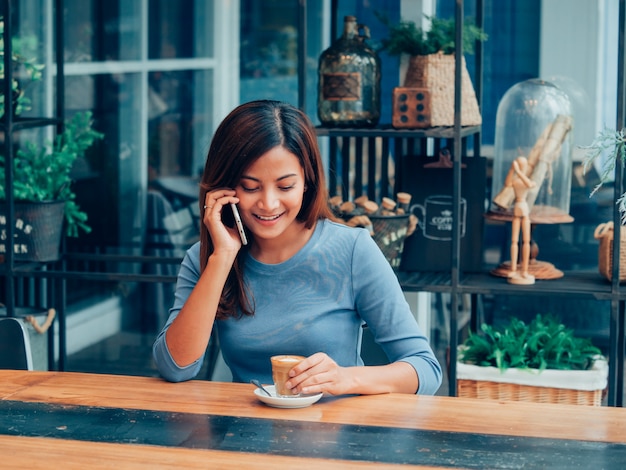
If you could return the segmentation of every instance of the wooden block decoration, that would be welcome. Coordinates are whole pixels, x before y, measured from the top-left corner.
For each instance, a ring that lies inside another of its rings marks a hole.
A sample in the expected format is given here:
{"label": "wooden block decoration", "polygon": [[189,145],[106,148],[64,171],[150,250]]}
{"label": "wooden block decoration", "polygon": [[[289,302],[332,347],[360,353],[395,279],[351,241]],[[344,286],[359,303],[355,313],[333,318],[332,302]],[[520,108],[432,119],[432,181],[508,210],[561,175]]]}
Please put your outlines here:
{"label": "wooden block decoration", "polygon": [[394,128],[403,129],[426,128],[431,127],[431,105],[430,92],[425,88],[401,87],[396,87],[393,91],[392,125]]}

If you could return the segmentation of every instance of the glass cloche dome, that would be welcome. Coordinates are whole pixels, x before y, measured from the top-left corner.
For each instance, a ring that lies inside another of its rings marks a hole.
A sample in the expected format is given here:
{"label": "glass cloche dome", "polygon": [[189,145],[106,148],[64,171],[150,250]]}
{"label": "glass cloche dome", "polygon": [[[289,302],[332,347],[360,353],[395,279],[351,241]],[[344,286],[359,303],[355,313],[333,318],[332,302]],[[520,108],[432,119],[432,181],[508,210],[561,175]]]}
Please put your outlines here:
{"label": "glass cloche dome", "polygon": [[514,190],[506,185],[506,179],[514,161],[519,157],[525,157],[528,162],[526,175],[537,184],[528,191],[526,200],[530,209],[530,219],[532,223],[562,223],[574,220],[569,216],[572,164],[572,106],[567,94],[554,84],[540,79],[531,79],[516,84],[505,93],[497,109],[494,150],[492,193],[490,215],[506,217],[513,214]]}

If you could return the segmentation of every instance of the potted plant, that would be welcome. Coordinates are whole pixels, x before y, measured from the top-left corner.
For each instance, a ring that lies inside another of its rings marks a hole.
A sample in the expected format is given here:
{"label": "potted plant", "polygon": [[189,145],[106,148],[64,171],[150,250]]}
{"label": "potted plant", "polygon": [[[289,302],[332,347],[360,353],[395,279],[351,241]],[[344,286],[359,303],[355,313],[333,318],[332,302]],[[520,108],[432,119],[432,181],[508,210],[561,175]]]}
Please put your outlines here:
{"label": "potted plant", "polygon": [[[454,124],[454,89],[455,53],[457,49],[455,42],[455,20],[425,16],[430,22],[430,28],[426,31],[411,21],[402,20],[397,24],[391,24],[389,20],[379,15],[379,19],[388,27],[388,37],[382,40],[382,50],[394,56],[409,55],[408,66],[403,85],[394,90],[394,112],[401,111],[403,104],[408,104],[408,108],[415,108],[414,103],[399,103],[399,97],[424,96],[425,107],[429,107],[428,118],[420,121],[425,125],[414,126],[421,127],[450,126]],[[480,125],[482,121],[475,93],[466,66],[464,58],[462,58],[462,75],[461,79],[462,97],[462,125]],[[476,41],[486,41],[487,35],[468,18],[463,25],[463,53],[473,53]],[[411,127],[399,125],[402,121],[394,117],[394,126],[399,127]],[[421,90],[422,95],[416,95],[413,89]]]}
{"label": "potted plant", "polygon": [[601,405],[602,394],[607,385],[608,365],[600,350],[587,339],[576,337],[572,329],[567,328],[553,316],[539,314],[528,324],[516,318],[511,319],[510,323],[500,328],[485,324],[481,328],[481,334],[471,333],[465,342],[460,346],[457,365],[457,396],[489,399],[596,405]]}
{"label": "potted plant", "polygon": [[[80,230],[87,232],[91,230],[87,223],[87,214],[82,211],[75,200],[76,196],[72,189],[71,170],[76,160],[83,157],[86,151],[104,135],[92,129],[92,116],[90,112],[76,114],[66,122],[62,132],[42,146],[28,141],[23,148],[17,150],[13,160],[13,190],[16,220],[15,227],[16,232],[15,249],[16,259],[32,261],[49,261],[57,259],[63,220],[65,220],[66,235],[74,237],[78,236]],[[3,155],[0,155],[0,201],[7,200],[4,186],[6,163]],[[6,225],[6,210],[3,210],[0,219],[0,225]]]}
{"label": "potted plant", "polygon": [[[382,49],[387,51],[391,55],[397,55],[406,54],[410,56],[422,56],[440,53],[446,55],[453,55],[456,50],[455,38],[456,40],[455,22],[454,18],[444,19],[424,15],[430,22],[430,29],[425,31],[414,22],[403,20],[393,26],[387,18],[379,16],[380,20],[389,28],[389,36],[382,40]],[[463,53],[473,54],[476,41],[486,41],[488,37],[483,30],[475,25],[472,20],[467,19],[463,26]]]}
{"label": "potted plant", "polygon": [[[585,155],[583,161],[583,169],[585,173],[594,164],[599,160],[602,160],[601,164],[600,181],[591,192],[590,197],[594,195],[604,184],[611,180],[614,174],[617,161],[623,166],[626,165],[626,128],[616,131],[605,127],[594,139],[592,143],[588,146],[581,146],[585,151]],[[626,191],[618,198],[617,202],[622,218],[622,223],[626,223]]]}
{"label": "potted plant", "polygon": [[[599,161],[601,169],[599,173],[600,181],[593,189],[590,195],[591,198],[603,185],[611,180],[615,172],[616,164],[620,164],[622,169],[626,164],[626,128],[616,131],[605,127],[594,139],[590,146],[580,146],[586,152],[583,161],[583,170],[585,174],[590,167]],[[613,222],[609,222],[598,225],[593,236],[599,240],[599,272],[610,281],[612,278]],[[620,280],[626,279],[626,260],[622,260],[626,255],[626,248],[622,250],[622,246],[626,240],[626,230],[620,230],[620,268],[619,276]],[[622,226],[626,224],[626,191],[618,197],[617,202]]]}

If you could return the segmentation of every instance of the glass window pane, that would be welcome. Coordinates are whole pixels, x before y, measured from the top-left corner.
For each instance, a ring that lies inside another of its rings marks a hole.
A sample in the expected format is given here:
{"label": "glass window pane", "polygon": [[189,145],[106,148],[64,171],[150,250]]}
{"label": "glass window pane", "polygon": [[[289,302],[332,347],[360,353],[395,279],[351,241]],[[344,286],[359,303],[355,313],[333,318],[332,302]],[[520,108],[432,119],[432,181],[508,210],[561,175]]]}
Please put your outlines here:
{"label": "glass window pane", "polygon": [[[484,12],[484,28],[489,38],[483,45],[483,90],[481,111],[483,124],[481,137],[484,151],[486,146],[494,144],[496,115],[499,100],[511,86],[521,81],[539,76],[539,30],[536,26],[540,4],[540,0],[528,0],[524,2],[486,2]],[[454,17],[454,5],[449,1],[437,5],[437,16],[444,18]],[[474,77],[475,63],[474,57],[467,56],[468,72]],[[466,17],[475,18],[475,9],[472,2],[467,2]]]}
{"label": "glass window pane", "polygon": [[141,33],[140,0],[120,0],[116,2],[108,0],[66,0],[65,5],[65,59],[67,63],[112,60],[138,60],[141,56]]}
{"label": "glass window pane", "polygon": [[[141,103],[141,74],[107,74],[92,76],[71,76],[66,78],[66,104],[68,116],[75,111],[93,111],[94,127],[105,135],[104,140],[98,143],[81,163],[82,177],[77,179],[77,201],[87,213],[92,232],[75,240],[67,240],[74,245],[96,246],[119,245],[129,247],[140,240],[137,220],[140,209],[140,191],[144,177],[145,168],[140,152],[141,127],[136,111]],[[74,101],[74,96],[80,96],[81,100]]]}
{"label": "glass window pane", "polygon": [[242,102],[260,98],[277,99],[297,103],[297,34],[298,3],[286,0],[271,0],[260,2],[249,0],[241,0],[241,31],[240,72],[241,82],[240,93]]}
{"label": "glass window pane", "polygon": [[212,112],[210,92],[213,88],[211,71],[170,71],[152,72],[149,76],[148,105],[148,150],[149,180],[153,182],[155,178],[180,175],[198,175],[202,170],[207,148],[205,144],[212,128]]}
{"label": "glass window pane", "polygon": [[150,59],[192,58],[203,57],[209,57],[213,55],[212,28],[207,23],[213,16],[213,2],[200,0],[180,0],[176,1],[164,0],[150,0],[149,5],[149,45],[148,54]]}

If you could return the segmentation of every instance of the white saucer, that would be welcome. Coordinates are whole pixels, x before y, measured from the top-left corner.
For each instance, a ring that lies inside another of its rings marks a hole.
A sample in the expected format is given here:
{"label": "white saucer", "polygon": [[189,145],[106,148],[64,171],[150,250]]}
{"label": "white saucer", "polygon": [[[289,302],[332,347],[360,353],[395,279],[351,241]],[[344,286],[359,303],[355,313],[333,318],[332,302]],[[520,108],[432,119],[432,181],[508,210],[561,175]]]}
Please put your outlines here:
{"label": "white saucer", "polygon": [[270,406],[278,408],[303,408],[311,405],[319,400],[323,395],[323,393],[312,395],[302,395],[298,397],[288,398],[277,397],[276,394],[274,385],[264,385],[264,387],[272,396],[267,396],[263,391],[258,388],[254,388],[254,392],[260,401]]}

